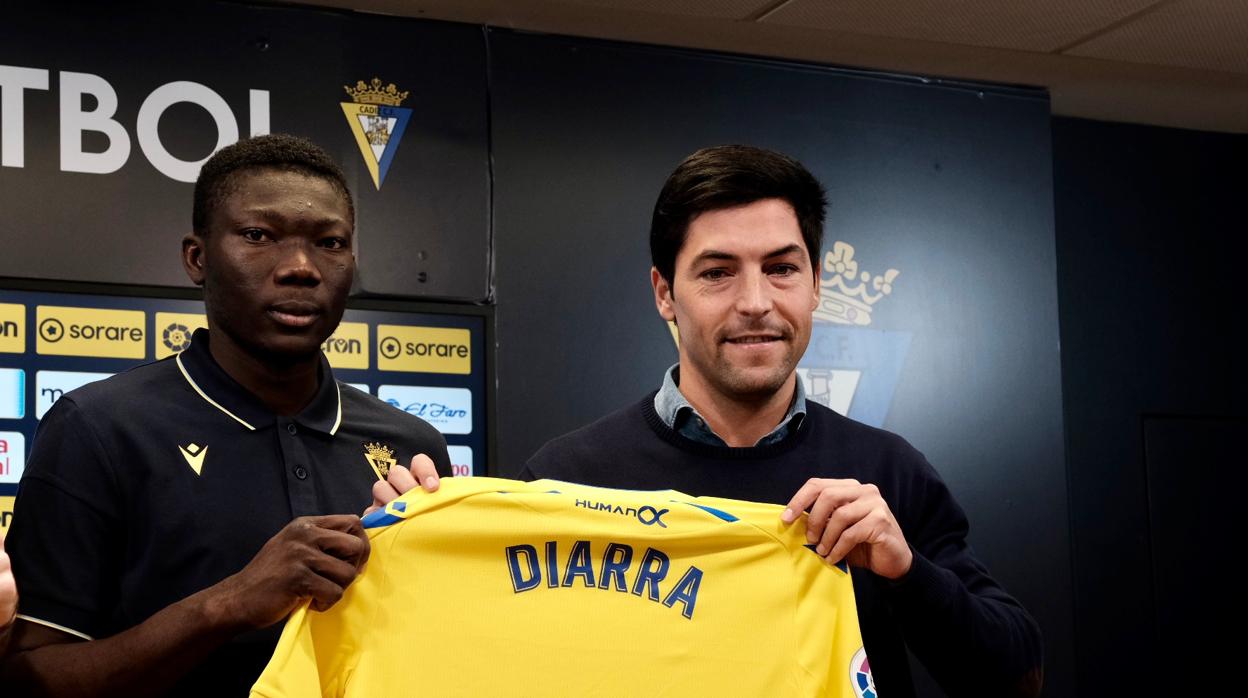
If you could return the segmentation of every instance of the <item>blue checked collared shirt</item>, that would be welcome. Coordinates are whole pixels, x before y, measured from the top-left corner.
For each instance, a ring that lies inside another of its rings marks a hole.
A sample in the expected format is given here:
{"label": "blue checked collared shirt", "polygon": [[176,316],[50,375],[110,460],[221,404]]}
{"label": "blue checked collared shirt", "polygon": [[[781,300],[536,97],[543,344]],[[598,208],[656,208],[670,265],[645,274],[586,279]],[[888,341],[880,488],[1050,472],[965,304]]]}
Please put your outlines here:
{"label": "blue checked collared shirt", "polygon": [[[675,364],[667,370],[662,386],[654,398],[654,408],[664,423],[686,438],[704,444],[726,447],[726,442],[712,430],[705,420],[679,391],[679,364]],[[787,413],[775,429],[760,439],[755,445],[762,446],[779,442],[795,431],[800,425],[806,414],[806,395],[800,375],[796,381],[795,395]]]}

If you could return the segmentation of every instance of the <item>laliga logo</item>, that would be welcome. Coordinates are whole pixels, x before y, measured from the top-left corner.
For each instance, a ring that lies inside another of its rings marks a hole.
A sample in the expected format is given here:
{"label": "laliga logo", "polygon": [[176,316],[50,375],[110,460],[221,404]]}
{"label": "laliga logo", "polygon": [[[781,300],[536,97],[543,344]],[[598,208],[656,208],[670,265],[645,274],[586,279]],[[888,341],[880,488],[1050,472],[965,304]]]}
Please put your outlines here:
{"label": "laliga logo", "polygon": [[[61,171],[100,174],[116,172],[128,162],[132,147],[131,136],[123,124],[114,119],[119,105],[117,93],[110,83],[99,75],[62,71],[58,75],[60,166]],[[240,139],[239,124],[228,103],[214,90],[202,84],[189,81],[174,81],[159,86],[146,97],[139,108],[133,131],[140,148],[152,166],[171,179],[183,182],[194,182],[200,169],[211,153],[196,161],[182,160],[171,154],[159,138],[158,123],[169,107],[182,103],[193,104],[205,110],[216,124],[217,140],[212,153]],[[0,65],[0,166],[24,168],[24,99],[26,90],[48,91],[50,70]],[[268,134],[270,117],[269,91],[249,89],[249,136]],[[109,145],[101,152],[86,152],[83,147],[83,135],[87,132],[102,134]],[[84,102],[95,104],[92,108],[84,108]]]}

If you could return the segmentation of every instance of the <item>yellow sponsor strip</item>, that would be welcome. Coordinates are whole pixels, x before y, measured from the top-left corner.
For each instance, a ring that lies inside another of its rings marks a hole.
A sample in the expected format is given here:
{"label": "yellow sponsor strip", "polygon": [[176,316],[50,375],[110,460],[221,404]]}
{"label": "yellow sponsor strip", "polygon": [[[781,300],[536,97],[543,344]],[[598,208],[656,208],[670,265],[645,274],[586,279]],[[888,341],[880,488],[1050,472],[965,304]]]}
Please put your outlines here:
{"label": "yellow sponsor strip", "polygon": [[16,304],[0,303],[0,352],[9,353],[24,353],[26,349],[26,305]]}
{"label": "yellow sponsor strip", "polygon": [[322,349],[333,368],[342,369],[368,369],[370,365],[369,354],[369,327],[368,323],[342,322],[331,337],[322,345]]}
{"label": "yellow sponsor strip", "polygon": [[136,359],[146,359],[146,315],[144,311],[87,308],[39,305],[36,310],[35,332],[37,339],[36,349],[39,354],[50,355]]}
{"label": "yellow sponsor strip", "polygon": [[0,496],[0,537],[6,536],[12,520],[12,513],[14,508],[15,496]]}
{"label": "yellow sponsor strip", "polygon": [[471,373],[471,331],[467,329],[416,326],[378,325],[377,332],[378,370],[455,374],[466,375]]}
{"label": "yellow sponsor strip", "polygon": [[153,339],[154,357],[159,360],[180,352],[189,347],[191,336],[196,329],[207,327],[206,315],[200,314],[157,312],[155,318],[155,327]]}

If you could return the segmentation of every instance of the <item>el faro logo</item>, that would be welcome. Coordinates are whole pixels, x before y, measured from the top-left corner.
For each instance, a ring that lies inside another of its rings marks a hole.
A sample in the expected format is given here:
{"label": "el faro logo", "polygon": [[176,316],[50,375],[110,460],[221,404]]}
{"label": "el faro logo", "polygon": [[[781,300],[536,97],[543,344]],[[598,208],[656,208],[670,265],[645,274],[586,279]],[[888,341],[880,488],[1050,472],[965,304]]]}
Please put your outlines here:
{"label": "el faro logo", "polygon": [[399,106],[409,95],[408,91],[400,92],[394,83],[384,84],[375,76],[367,86],[363,80],[358,81],[355,87],[344,86],[344,90],[350,95],[353,101],[340,103],[375,186],[379,190],[393,161],[401,139],[413,110]]}

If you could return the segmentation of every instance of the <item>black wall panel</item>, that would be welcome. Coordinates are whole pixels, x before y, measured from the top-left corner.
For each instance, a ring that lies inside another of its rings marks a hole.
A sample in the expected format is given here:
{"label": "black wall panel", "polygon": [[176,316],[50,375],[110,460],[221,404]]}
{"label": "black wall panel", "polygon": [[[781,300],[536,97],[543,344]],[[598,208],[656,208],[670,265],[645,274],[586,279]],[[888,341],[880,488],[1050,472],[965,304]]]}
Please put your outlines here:
{"label": "black wall panel", "polygon": [[[1180,609],[1168,605],[1175,595],[1154,585],[1155,572],[1179,559],[1193,578],[1216,579],[1233,565],[1234,530],[1209,527],[1191,549],[1173,544],[1186,529],[1179,527],[1174,503],[1190,510],[1192,525],[1203,516],[1234,518],[1234,512],[1218,513],[1236,497],[1247,460],[1223,442],[1205,442],[1204,450],[1230,462],[1207,462],[1196,451],[1179,458],[1173,444],[1196,438],[1166,425],[1196,423],[1175,418],[1207,418],[1224,426],[1248,416],[1248,376],[1242,358],[1246,338],[1242,265],[1248,256],[1244,196],[1248,141],[1246,137],[1060,118],[1053,125],[1064,405],[1071,501],[1079,687],[1087,695],[1161,695],[1166,685],[1186,685],[1199,672],[1202,686],[1233,677],[1219,670],[1201,671],[1182,661],[1190,648],[1222,644],[1214,634],[1176,636],[1162,631]],[[1222,612],[1184,621],[1228,628],[1237,595],[1205,584],[1205,591]],[[1203,545],[1220,545],[1228,557],[1210,559],[1189,554]],[[1178,492],[1163,483],[1178,481],[1188,486]],[[1235,431],[1234,425],[1208,431],[1215,435]],[[1220,666],[1211,655],[1204,658],[1204,667]]]}

